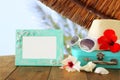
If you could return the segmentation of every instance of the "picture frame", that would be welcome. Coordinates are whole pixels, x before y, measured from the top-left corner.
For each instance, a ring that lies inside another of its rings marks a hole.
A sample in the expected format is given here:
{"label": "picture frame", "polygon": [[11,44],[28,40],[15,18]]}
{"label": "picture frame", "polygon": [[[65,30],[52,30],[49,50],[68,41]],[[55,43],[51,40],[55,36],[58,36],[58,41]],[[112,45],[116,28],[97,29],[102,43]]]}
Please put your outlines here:
{"label": "picture frame", "polygon": [[16,50],[15,65],[18,66],[61,66],[61,60],[62,60],[64,55],[63,54],[63,31],[61,30],[16,30]]}

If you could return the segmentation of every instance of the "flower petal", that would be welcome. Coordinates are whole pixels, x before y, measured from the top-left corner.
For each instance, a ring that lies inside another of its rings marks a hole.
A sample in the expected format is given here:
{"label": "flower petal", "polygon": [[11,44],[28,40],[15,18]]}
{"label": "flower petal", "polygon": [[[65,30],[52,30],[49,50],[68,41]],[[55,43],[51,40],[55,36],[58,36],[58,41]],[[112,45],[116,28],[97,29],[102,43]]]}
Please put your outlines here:
{"label": "flower petal", "polygon": [[98,38],[98,44],[107,43],[109,42],[109,39],[104,36],[100,36],[102,37]]}
{"label": "flower petal", "polygon": [[68,71],[69,72],[73,72],[77,70],[75,68],[71,68],[68,66],[65,67],[63,66],[58,68],[63,69],[64,69]]}
{"label": "flower petal", "polygon": [[67,68],[65,69],[69,72],[73,72],[77,70],[73,68],[72,68]]}
{"label": "flower petal", "polygon": [[81,69],[80,62],[78,60],[77,63],[72,67],[75,69],[79,72],[80,72],[80,67]]}
{"label": "flower petal", "polygon": [[117,36],[115,35],[110,35],[106,37],[109,41],[110,42],[111,41],[116,42],[117,40]]}
{"label": "flower petal", "polygon": [[99,49],[104,50],[109,50],[109,45],[106,43],[104,43],[100,45]]}
{"label": "flower petal", "polygon": [[104,35],[107,39],[108,37],[108,40],[112,41],[111,40],[114,42],[116,42],[117,38],[116,34],[115,36],[115,31],[111,29],[107,29],[104,33]]}
{"label": "flower petal", "polygon": [[76,63],[77,59],[74,57],[70,55],[67,57],[67,58],[62,61],[63,66],[64,65],[68,65],[68,62],[72,61],[74,65]]}
{"label": "flower petal", "polygon": [[104,35],[108,37],[111,35],[115,35],[115,31],[111,29],[108,29],[104,31]]}
{"label": "flower petal", "polygon": [[113,46],[110,46],[110,51],[114,53],[120,51],[120,44],[116,43],[115,42]]}

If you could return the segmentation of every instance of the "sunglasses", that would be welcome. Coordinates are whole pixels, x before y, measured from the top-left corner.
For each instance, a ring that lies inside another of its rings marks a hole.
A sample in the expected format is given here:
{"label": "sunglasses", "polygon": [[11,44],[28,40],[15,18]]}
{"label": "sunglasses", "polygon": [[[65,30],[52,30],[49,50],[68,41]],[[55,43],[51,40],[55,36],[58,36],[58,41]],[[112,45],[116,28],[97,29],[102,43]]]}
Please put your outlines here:
{"label": "sunglasses", "polygon": [[95,50],[97,41],[94,39],[88,38],[80,39],[80,37],[78,36],[73,36],[70,42],[70,46],[73,46],[78,45],[81,50],[88,52],[93,52],[91,51]]}

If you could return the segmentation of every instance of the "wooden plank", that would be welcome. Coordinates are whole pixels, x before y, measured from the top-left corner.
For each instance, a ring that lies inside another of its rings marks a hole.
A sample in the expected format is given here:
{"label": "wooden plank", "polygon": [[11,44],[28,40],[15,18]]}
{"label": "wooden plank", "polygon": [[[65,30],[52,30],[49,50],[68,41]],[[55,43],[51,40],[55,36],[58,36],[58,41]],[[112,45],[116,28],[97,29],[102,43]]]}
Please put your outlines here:
{"label": "wooden plank", "polygon": [[120,73],[119,72],[120,70],[109,70],[110,72],[109,77],[110,75],[110,80],[120,80]]}
{"label": "wooden plank", "polygon": [[5,80],[47,80],[48,78],[51,67],[19,67]]}
{"label": "wooden plank", "polygon": [[[93,73],[87,73],[87,76],[88,80],[111,80],[110,77],[110,75],[109,74],[105,75],[102,75],[98,74],[91,72]],[[116,80],[115,78],[114,80]],[[117,80],[118,80],[118,79],[117,78]]]}
{"label": "wooden plank", "polygon": [[119,75],[118,73],[119,79],[120,80],[120,69],[119,71]]}
{"label": "wooden plank", "polygon": [[109,72],[111,73],[104,75],[102,75],[94,73],[87,73],[88,80],[120,80],[120,76],[119,78],[120,74],[119,72],[120,70],[113,70],[109,69]]}
{"label": "wooden plank", "polygon": [[52,67],[49,78],[47,79],[50,80],[87,80],[87,78],[85,72],[67,72],[66,70],[62,70],[57,67]]}
{"label": "wooden plank", "polygon": [[15,58],[14,56],[0,56],[0,80],[4,80],[12,71],[16,68],[14,64]]}
{"label": "wooden plank", "polygon": [[120,80],[120,70],[115,70],[109,69],[110,73],[107,75],[102,75],[93,73],[79,72],[67,72],[66,70],[62,70],[58,68],[60,67],[51,67],[53,68],[49,67],[18,67],[16,68],[14,64],[14,58],[16,57],[12,56],[3,56],[1,57],[0,55],[0,80]]}

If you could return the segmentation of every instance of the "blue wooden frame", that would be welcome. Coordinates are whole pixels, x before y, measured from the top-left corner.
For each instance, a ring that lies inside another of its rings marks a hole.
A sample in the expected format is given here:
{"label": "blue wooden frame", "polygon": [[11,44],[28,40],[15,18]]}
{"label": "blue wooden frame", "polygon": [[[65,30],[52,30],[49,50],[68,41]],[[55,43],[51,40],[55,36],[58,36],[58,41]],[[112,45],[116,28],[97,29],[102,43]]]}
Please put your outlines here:
{"label": "blue wooden frame", "polygon": [[[63,31],[61,30],[16,30],[16,52],[15,65],[18,66],[61,66],[61,61],[63,58]],[[57,48],[56,53],[56,59],[23,59],[22,56],[22,49],[23,41],[22,43],[23,39],[24,36],[28,36],[26,37],[31,36],[37,36],[35,37],[40,36],[52,36],[56,37],[56,42],[57,46],[56,50]]]}

